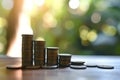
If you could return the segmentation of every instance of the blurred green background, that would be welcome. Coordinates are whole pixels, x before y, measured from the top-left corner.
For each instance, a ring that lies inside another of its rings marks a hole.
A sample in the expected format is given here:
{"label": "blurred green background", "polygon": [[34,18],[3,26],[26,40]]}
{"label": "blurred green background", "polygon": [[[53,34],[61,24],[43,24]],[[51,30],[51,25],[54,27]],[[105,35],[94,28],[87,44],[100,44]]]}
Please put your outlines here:
{"label": "blurred green background", "polygon": [[[36,8],[32,10],[30,15],[31,19],[31,27],[33,31],[34,35],[36,39],[41,38],[45,39],[46,41],[46,46],[58,46],[60,50],[60,53],[67,53],[85,55],[120,55],[120,6],[120,0],[33,0],[36,1],[35,7]],[[7,19],[9,14],[13,7],[14,1],[12,0],[0,0],[0,54],[4,54],[6,51],[7,40],[6,37],[7,33],[6,29],[8,25]]]}

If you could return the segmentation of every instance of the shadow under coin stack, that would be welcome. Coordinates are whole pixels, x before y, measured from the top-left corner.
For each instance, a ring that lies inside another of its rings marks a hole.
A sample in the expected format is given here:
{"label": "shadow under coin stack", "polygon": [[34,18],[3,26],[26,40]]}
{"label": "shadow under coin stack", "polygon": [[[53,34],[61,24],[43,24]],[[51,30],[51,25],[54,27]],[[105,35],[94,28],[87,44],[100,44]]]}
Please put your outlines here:
{"label": "shadow under coin stack", "polygon": [[29,66],[33,66],[33,58],[32,45],[33,35],[29,35],[23,34],[22,37],[22,68],[25,68]]}
{"label": "shadow under coin stack", "polygon": [[47,47],[47,66],[57,66],[58,64],[58,58],[59,48],[57,47]]}
{"label": "shadow under coin stack", "polygon": [[34,52],[34,66],[38,66],[43,67],[41,66],[45,65],[45,41],[33,41],[34,47],[33,46]]}

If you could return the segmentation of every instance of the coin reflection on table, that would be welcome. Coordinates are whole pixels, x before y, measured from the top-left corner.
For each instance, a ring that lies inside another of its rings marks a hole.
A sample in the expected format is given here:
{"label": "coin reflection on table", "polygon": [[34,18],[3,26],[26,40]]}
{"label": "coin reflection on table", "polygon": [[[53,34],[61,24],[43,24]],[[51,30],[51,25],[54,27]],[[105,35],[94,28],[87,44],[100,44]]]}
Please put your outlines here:
{"label": "coin reflection on table", "polygon": [[[10,76],[6,78],[8,79],[6,80],[22,80],[22,70],[20,69],[16,69],[18,70],[7,70],[6,73]],[[4,80],[4,78],[2,79]]]}

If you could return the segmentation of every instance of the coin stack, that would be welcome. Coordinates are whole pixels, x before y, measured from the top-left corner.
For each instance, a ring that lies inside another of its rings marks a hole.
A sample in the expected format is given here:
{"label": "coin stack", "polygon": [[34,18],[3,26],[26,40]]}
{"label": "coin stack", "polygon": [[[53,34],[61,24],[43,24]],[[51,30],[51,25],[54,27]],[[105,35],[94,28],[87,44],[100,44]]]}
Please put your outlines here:
{"label": "coin stack", "polygon": [[33,35],[25,34],[23,34],[22,37],[22,67],[24,68],[28,66],[32,66],[33,64],[33,58],[32,45]]}
{"label": "coin stack", "polygon": [[59,61],[59,67],[69,67],[70,66],[71,58],[72,55],[70,54],[60,54],[58,55]]}
{"label": "coin stack", "polygon": [[59,64],[58,63],[58,58],[59,48],[57,47],[47,47],[47,66],[51,66]]}
{"label": "coin stack", "polygon": [[33,45],[34,53],[34,64],[35,66],[39,66],[42,67],[45,63],[45,41],[33,41],[34,47]]}

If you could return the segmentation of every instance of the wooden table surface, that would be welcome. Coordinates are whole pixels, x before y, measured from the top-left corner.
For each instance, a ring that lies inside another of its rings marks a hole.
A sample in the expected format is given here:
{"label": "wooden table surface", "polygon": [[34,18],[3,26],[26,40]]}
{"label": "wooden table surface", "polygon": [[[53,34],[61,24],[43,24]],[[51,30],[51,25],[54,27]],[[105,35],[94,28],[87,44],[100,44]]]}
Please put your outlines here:
{"label": "wooden table surface", "polygon": [[120,80],[120,56],[87,56],[76,55],[72,56],[72,61],[80,60],[81,61],[85,61],[87,65],[88,64],[93,64],[106,65],[110,65],[114,66],[114,69],[106,69],[92,68],[88,68],[84,70],[79,69],[75,70],[77,69],[72,69],[68,67],[69,68],[55,69],[51,69],[53,70],[48,69],[44,69],[30,70],[24,70],[20,69],[14,70],[6,69],[6,65],[14,64],[17,63],[21,62],[21,59],[19,58],[12,58],[4,56],[0,56],[0,80]]}

